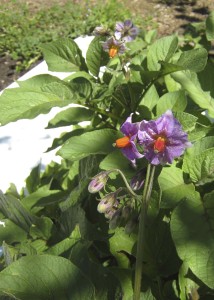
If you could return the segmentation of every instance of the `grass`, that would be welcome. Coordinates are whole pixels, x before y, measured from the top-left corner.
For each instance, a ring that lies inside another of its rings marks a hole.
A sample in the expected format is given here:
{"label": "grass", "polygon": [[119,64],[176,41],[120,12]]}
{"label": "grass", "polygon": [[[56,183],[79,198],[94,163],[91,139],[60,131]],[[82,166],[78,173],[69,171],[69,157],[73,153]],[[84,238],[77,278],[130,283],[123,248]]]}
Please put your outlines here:
{"label": "grass", "polygon": [[123,20],[130,17],[130,12],[123,4],[123,2],[115,0],[105,1],[60,1],[50,5],[50,1],[46,1],[50,6],[43,6],[33,9],[31,5],[19,0],[8,1],[0,0],[0,56],[9,55],[12,59],[16,61],[16,71],[18,72],[24,69],[28,69],[31,65],[42,57],[39,45],[56,39],[62,37],[69,37],[74,38],[81,35],[90,35],[96,26],[102,24],[113,24],[119,20]]}

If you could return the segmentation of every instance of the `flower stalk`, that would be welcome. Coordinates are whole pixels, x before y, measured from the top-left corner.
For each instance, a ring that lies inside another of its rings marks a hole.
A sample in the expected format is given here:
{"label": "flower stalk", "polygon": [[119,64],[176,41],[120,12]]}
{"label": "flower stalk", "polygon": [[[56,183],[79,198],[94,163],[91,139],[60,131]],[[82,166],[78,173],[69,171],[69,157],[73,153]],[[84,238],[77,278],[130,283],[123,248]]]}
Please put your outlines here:
{"label": "flower stalk", "polygon": [[143,194],[141,205],[141,209],[139,219],[139,227],[138,236],[137,249],[136,260],[135,273],[134,294],[133,299],[135,300],[140,300],[141,284],[142,277],[143,261],[144,250],[145,240],[145,233],[147,217],[147,212],[152,190],[155,171],[155,166],[151,166],[149,163],[147,170],[144,189]]}

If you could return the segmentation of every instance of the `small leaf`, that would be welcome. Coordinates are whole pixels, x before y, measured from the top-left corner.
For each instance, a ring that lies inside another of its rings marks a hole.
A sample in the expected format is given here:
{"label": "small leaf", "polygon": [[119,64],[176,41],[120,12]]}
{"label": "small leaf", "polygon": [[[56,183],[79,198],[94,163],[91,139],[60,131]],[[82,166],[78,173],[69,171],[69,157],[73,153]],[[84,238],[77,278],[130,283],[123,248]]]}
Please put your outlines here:
{"label": "small leaf", "polygon": [[173,36],[169,36],[161,38],[155,41],[149,48],[147,57],[148,63],[148,69],[151,71],[159,71],[161,66],[159,62],[161,61],[168,62],[175,52],[178,46],[178,39],[176,36],[172,35]]}
{"label": "small leaf", "polygon": [[9,244],[16,242],[20,242],[26,239],[27,237],[27,233],[20,227],[8,219],[2,221],[4,221],[4,227],[2,224],[0,227],[0,245],[2,245],[3,241],[4,241]]}
{"label": "small leaf", "polygon": [[108,55],[102,48],[101,41],[104,39],[100,37],[95,37],[90,44],[87,51],[86,56],[86,60],[89,71],[95,76],[98,77],[100,71],[100,67],[106,65],[106,64],[109,60],[109,56]]}
{"label": "small leaf", "polygon": [[210,41],[214,40],[214,11],[212,11],[209,15],[206,20],[206,36],[208,41]]}

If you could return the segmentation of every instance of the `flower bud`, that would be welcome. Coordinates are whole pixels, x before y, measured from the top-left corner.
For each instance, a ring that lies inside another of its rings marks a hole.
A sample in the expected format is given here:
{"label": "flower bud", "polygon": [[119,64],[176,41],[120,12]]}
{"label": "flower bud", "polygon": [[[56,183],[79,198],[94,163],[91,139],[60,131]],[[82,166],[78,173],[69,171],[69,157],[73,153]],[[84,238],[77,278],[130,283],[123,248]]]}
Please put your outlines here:
{"label": "flower bud", "polygon": [[135,229],[138,223],[138,218],[135,214],[127,223],[125,227],[125,233],[127,234],[131,234]]}
{"label": "flower bud", "polygon": [[127,221],[130,217],[132,209],[131,206],[127,205],[123,207],[122,210],[122,218],[125,220],[123,221]]}
{"label": "flower bud", "polygon": [[131,188],[135,191],[141,189],[144,183],[145,179],[145,171],[146,170],[142,169],[138,171],[134,177],[133,175],[133,179],[132,177],[130,184]]}
{"label": "flower bud", "polygon": [[109,223],[109,228],[112,230],[116,229],[119,225],[121,221],[121,209],[118,209],[113,215]]}
{"label": "flower bud", "polygon": [[94,177],[93,178],[91,182],[89,183],[88,190],[91,193],[96,193],[100,191],[105,185],[109,177],[108,174],[109,176],[110,171],[103,171],[101,172]]}
{"label": "flower bud", "polygon": [[111,193],[109,194],[102,199],[101,200],[98,205],[97,208],[98,212],[102,213],[106,213],[107,211],[111,210],[113,206],[116,202],[116,197],[115,193]]}

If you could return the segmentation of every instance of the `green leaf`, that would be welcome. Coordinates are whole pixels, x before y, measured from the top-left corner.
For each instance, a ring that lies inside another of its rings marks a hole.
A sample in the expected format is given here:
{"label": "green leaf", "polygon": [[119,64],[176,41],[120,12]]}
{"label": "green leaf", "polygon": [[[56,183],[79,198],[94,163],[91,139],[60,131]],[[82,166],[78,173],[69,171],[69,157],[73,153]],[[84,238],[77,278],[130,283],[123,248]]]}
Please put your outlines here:
{"label": "green leaf", "polygon": [[100,37],[95,37],[90,44],[87,51],[86,56],[86,60],[89,71],[95,76],[98,77],[100,71],[100,67],[106,65],[106,64],[109,60],[109,56],[108,55],[102,48],[101,41],[104,39]]}
{"label": "green leaf", "polygon": [[128,159],[124,157],[120,150],[117,150],[107,155],[101,162],[99,167],[104,170],[116,169],[120,169],[123,172],[129,177],[134,175],[135,174],[135,170],[130,167],[130,163]]}
{"label": "green leaf", "polygon": [[[58,77],[47,74],[40,74],[23,81],[19,81],[17,82],[21,88],[26,90],[33,91],[41,91],[42,87],[55,82],[63,83],[64,82],[60,79]],[[64,83],[65,85],[67,84],[65,83]]]}
{"label": "green leaf", "polygon": [[192,161],[197,157],[198,157],[206,150],[214,147],[214,140],[213,136],[209,136],[202,138],[193,144],[193,146],[187,149],[185,154],[184,157],[182,169],[186,172],[189,173],[189,169],[192,167],[193,163]]}
{"label": "green leaf", "polygon": [[199,72],[203,70],[206,65],[207,61],[207,53],[206,49],[202,48],[196,48],[198,49],[194,49],[187,51],[182,52],[182,53],[179,59],[176,64],[176,65],[180,66],[184,69],[188,69],[194,72]]}
{"label": "green leaf", "polygon": [[155,87],[155,85],[152,85],[147,92],[143,98],[140,103],[140,105],[143,105],[149,108],[150,111],[152,111],[152,110],[157,103],[158,103],[159,97],[158,93]]}
{"label": "green leaf", "polygon": [[176,36],[172,35],[173,36],[169,36],[161,38],[155,41],[149,48],[147,57],[148,63],[148,69],[151,71],[159,71],[161,66],[159,62],[162,61],[168,62],[173,55],[177,49],[178,45],[178,39]]}
{"label": "green leaf", "polygon": [[113,254],[116,259],[119,266],[119,267],[124,268],[128,268],[130,263],[129,259],[127,254],[131,255],[133,252],[133,248],[137,240],[137,236],[133,233],[129,235],[125,233],[124,228],[118,228],[114,231],[114,235],[109,239],[111,253]]}
{"label": "green leaf", "polygon": [[195,116],[185,112],[179,112],[181,111],[175,113],[175,115],[176,119],[181,123],[182,127],[183,130],[187,132],[190,132],[195,128],[197,120],[199,119]]}
{"label": "green leaf", "polygon": [[77,225],[74,230],[73,230],[71,235],[67,238],[63,240],[49,248],[46,252],[46,254],[57,255],[62,255],[62,254],[70,249],[77,243],[81,240],[81,234],[80,236],[79,226]]}
{"label": "green leaf", "polygon": [[214,208],[213,196],[213,192],[204,196],[203,202],[200,198],[199,194],[193,199],[187,199],[181,202],[174,210],[171,217],[171,232],[176,248],[178,254],[181,259],[186,262],[191,270],[204,284],[213,289],[214,287],[214,232],[213,230],[214,226],[213,212]]}
{"label": "green leaf", "polygon": [[123,294],[122,299],[125,300],[129,300],[133,298],[133,294],[132,279],[132,271],[124,268],[112,267],[110,270],[113,274],[120,282],[122,289]]}
{"label": "green leaf", "polygon": [[72,107],[58,113],[54,118],[49,121],[47,128],[54,128],[64,126],[72,125],[79,124],[77,123],[84,121],[88,121],[92,119],[93,113],[91,110],[81,107]]}
{"label": "green leaf", "polygon": [[64,158],[70,160],[77,160],[88,156],[92,154],[107,154],[113,151],[114,149],[113,144],[119,136],[119,134],[117,131],[109,129],[100,129],[102,130],[97,130],[92,132],[88,132],[76,137],[76,136],[69,139],[62,147],[57,153],[58,154],[62,156]]}
{"label": "green leaf", "polygon": [[212,11],[209,15],[206,20],[206,36],[208,41],[210,41],[214,40],[214,11]]}
{"label": "green leaf", "polygon": [[5,196],[0,190],[0,210],[4,215],[7,218],[23,229],[28,232],[35,219],[22,204],[20,200],[11,195],[9,195]]}
{"label": "green leaf", "polygon": [[[12,89],[8,89],[4,91],[0,98],[0,122],[2,126],[10,122],[17,121],[17,120],[26,118],[29,119],[35,118],[37,116],[42,113],[48,113],[52,107],[58,106],[61,107],[65,106],[71,103],[71,100],[73,95],[70,91],[69,98],[64,99],[64,94],[63,90],[58,92],[60,92],[62,96],[55,95],[54,93],[34,91],[28,91],[21,88],[16,88]],[[65,87],[67,92],[70,90],[66,87]]]}
{"label": "green leaf", "polygon": [[9,244],[16,242],[19,242],[27,238],[27,233],[22,228],[18,226],[10,220],[9,219],[1,220],[2,222],[3,220],[5,224],[0,226],[0,245],[2,245],[3,241],[4,241]]}
{"label": "green leaf", "polygon": [[37,207],[42,207],[57,203],[58,203],[63,200],[66,194],[67,193],[60,190],[51,190],[49,186],[50,185],[44,185],[36,190],[36,191],[30,194],[24,198],[22,200],[22,204],[29,210],[36,206]]}
{"label": "green leaf", "polygon": [[158,181],[160,187],[162,192],[162,196],[160,206],[163,208],[170,208],[174,207],[177,203],[186,197],[193,198],[194,198],[195,194],[195,189],[193,184],[185,184],[184,181],[183,177],[183,173],[181,169],[177,168],[173,165],[171,165],[171,166],[163,168],[159,176]]}
{"label": "green leaf", "polygon": [[[180,299],[182,300],[186,300],[188,296],[189,295],[193,293],[193,292],[198,294],[197,289],[198,289],[198,285],[192,280],[189,278],[188,273],[189,269],[188,266],[188,262],[186,262],[184,261],[179,271],[179,281],[180,295]],[[199,298],[195,298],[198,299],[200,299]],[[199,297],[199,295],[197,296]],[[193,299],[195,299],[194,297]]]}
{"label": "green leaf", "polygon": [[157,115],[160,115],[164,113],[169,109],[173,110],[174,111],[181,111],[181,112],[185,110],[187,103],[185,92],[180,90],[181,91],[170,92],[163,95],[159,100],[157,104]]}
{"label": "green leaf", "polygon": [[69,81],[69,85],[72,89],[74,91],[78,94],[80,98],[83,98],[87,100],[91,98],[90,97],[92,92],[92,86],[91,82],[87,79],[83,77],[77,77]]}
{"label": "green leaf", "polygon": [[201,185],[214,181],[214,148],[212,148],[204,151],[199,155],[195,155],[195,157],[191,160],[191,164],[188,169],[189,169],[190,178],[191,178],[193,182],[197,183],[197,185]]}
{"label": "green leaf", "polygon": [[67,259],[60,257],[48,255],[43,255],[39,256],[26,256],[13,263],[0,273],[0,294],[13,296],[19,299],[26,300],[32,299],[33,300],[49,300],[54,299],[66,300],[70,299],[75,300],[93,299],[94,293],[94,288],[90,281],[82,274],[78,268]]}
{"label": "green leaf", "polygon": [[173,79],[180,83],[184,89],[188,93],[191,98],[200,108],[207,109],[210,116],[210,117],[214,117],[214,100],[210,95],[209,93],[205,92],[201,89],[200,85],[196,83],[191,73],[183,72],[176,72],[171,75]]}
{"label": "green leaf", "polygon": [[63,72],[73,72],[87,69],[81,52],[79,48],[76,43],[72,40],[68,38],[63,38],[56,41],[53,41],[45,45],[42,45],[41,48],[50,71]]}

